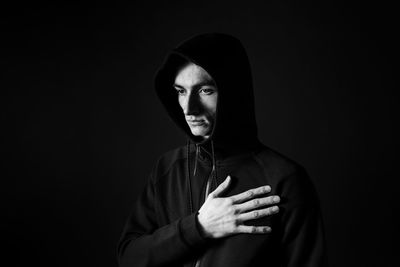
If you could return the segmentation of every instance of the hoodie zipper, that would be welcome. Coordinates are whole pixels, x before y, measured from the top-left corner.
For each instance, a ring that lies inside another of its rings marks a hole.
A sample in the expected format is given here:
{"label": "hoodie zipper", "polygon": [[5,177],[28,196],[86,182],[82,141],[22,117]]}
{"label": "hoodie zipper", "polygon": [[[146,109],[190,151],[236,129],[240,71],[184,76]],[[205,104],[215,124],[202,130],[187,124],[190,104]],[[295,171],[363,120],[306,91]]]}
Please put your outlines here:
{"label": "hoodie zipper", "polygon": [[[211,183],[213,175],[214,170],[213,170],[207,181],[205,195],[204,201],[206,200],[209,193]],[[202,257],[199,257],[196,261],[194,265],[192,266],[196,267],[200,267]]]}
{"label": "hoodie zipper", "polygon": [[[204,201],[203,204],[205,202],[210,192],[211,184],[213,181],[216,182],[216,172],[216,165],[214,149],[213,143],[211,140],[212,152],[212,169],[207,181],[206,186],[204,197]],[[196,152],[195,159],[194,176],[196,175],[197,165],[198,155],[200,152],[200,148],[198,144],[196,144]],[[193,266],[194,267],[200,267],[201,263],[202,257],[199,257],[195,262]]]}
{"label": "hoodie zipper", "polygon": [[[210,192],[211,183],[213,179],[215,171],[215,166],[214,164],[210,175],[211,176],[209,176],[206,184],[206,188],[204,198],[204,202],[205,202]],[[196,267],[200,267],[202,257],[199,257],[196,261],[194,265],[192,266]]]}

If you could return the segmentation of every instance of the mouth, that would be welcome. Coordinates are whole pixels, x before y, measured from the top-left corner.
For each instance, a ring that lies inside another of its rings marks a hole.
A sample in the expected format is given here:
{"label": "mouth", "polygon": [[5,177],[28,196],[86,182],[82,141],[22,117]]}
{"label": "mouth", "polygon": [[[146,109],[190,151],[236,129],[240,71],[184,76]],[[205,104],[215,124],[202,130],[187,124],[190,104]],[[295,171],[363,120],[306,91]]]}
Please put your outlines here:
{"label": "mouth", "polygon": [[201,126],[205,124],[205,121],[203,120],[189,120],[187,121],[190,126]]}

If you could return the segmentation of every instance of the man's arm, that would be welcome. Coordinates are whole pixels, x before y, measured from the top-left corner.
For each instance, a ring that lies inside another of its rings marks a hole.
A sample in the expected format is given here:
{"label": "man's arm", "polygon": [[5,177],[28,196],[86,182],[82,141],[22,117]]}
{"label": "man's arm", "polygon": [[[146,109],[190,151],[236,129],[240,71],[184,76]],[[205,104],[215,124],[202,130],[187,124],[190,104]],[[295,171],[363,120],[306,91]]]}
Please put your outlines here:
{"label": "man's arm", "polygon": [[312,183],[304,169],[303,169],[285,178],[282,185],[280,194],[286,198],[282,204],[283,211],[281,218],[282,232],[283,262],[283,266],[301,266],[318,267],[327,266],[326,257],[324,232],[322,219],[319,202],[316,192]]}
{"label": "man's arm", "polygon": [[123,267],[142,266],[175,266],[174,263],[178,262],[186,256],[190,254],[193,249],[205,243],[206,239],[202,237],[199,231],[196,214],[193,214],[161,227],[157,224],[156,215],[154,204],[154,184],[150,180],[145,189],[136,202],[131,215],[126,225],[117,249],[119,266]]}
{"label": "man's arm", "polygon": [[134,210],[126,226],[118,248],[118,254],[120,266],[175,266],[185,258],[192,254],[194,249],[206,244],[208,239],[219,238],[239,233],[258,234],[264,234],[270,232],[270,226],[250,226],[244,225],[245,221],[270,215],[278,212],[277,206],[265,208],[261,207],[278,203],[280,197],[274,196],[260,198],[256,197],[270,192],[270,186],[265,186],[249,190],[240,194],[224,198],[219,196],[228,188],[230,181],[230,176],[225,181],[218,186],[208,197],[206,201],[200,209],[199,215],[193,214],[161,227],[157,226],[154,205],[154,185],[150,182],[146,189],[137,202]]}

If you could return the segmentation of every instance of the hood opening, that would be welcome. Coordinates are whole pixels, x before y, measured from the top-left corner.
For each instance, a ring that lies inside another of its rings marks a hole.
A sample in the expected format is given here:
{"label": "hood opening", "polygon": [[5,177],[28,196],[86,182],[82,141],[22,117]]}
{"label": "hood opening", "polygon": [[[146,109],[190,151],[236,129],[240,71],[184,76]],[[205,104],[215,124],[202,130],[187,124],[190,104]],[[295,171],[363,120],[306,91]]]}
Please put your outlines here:
{"label": "hood opening", "polygon": [[[155,88],[158,96],[172,120],[183,130],[193,143],[210,148],[210,141],[213,140],[216,152],[223,151],[240,150],[258,145],[256,120],[255,119],[253,89],[250,65],[245,51],[239,40],[229,35],[217,33],[210,33],[196,36],[185,41],[180,45],[172,50],[157,73],[155,79]],[[192,62],[206,70],[214,80],[218,89],[218,100],[216,117],[211,135],[204,141],[202,137],[194,136],[191,132],[178,101],[173,85],[177,72],[186,62]]]}

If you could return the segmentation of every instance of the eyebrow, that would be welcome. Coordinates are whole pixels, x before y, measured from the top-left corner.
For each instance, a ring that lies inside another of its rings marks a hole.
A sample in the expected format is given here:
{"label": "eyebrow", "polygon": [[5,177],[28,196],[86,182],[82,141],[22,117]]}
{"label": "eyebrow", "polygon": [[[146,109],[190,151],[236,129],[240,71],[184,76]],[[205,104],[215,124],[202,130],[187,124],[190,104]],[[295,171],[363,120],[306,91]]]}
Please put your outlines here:
{"label": "eyebrow", "polygon": [[[216,87],[215,83],[212,81],[203,81],[205,82],[200,82],[193,85],[192,87],[195,88],[199,88],[203,86],[211,86]],[[172,85],[177,88],[183,89],[187,89],[183,86],[175,83]]]}

